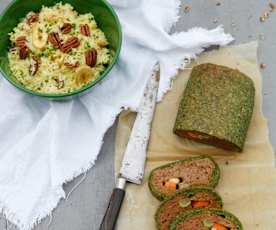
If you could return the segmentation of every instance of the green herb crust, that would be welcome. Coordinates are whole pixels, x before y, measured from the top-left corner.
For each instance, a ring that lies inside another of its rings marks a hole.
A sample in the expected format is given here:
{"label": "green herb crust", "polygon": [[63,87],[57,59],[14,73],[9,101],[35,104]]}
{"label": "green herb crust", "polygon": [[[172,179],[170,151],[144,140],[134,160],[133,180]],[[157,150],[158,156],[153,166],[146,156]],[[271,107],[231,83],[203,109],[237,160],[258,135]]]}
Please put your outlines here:
{"label": "green herb crust", "polygon": [[[207,63],[199,65],[193,68],[192,72],[179,107],[179,109],[174,128],[174,132],[178,135],[184,137],[203,143],[213,145],[227,150],[236,151],[242,151],[254,108],[255,90],[253,81],[246,75],[236,70],[226,67]],[[191,133],[194,135],[189,135]]]}
{"label": "green herb crust", "polygon": [[[167,203],[179,196],[189,197],[199,193],[206,193],[210,194],[214,197],[216,201],[220,206],[221,208],[223,207],[223,203],[222,199],[219,194],[214,191],[210,188],[198,187],[200,188],[193,188],[182,191],[177,193],[169,199],[165,200],[159,207],[156,212],[155,217],[155,218],[157,229],[160,229],[162,223],[160,223],[160,219],[159,218],[162,211]],[[188,211],[199,209],[200,208],[192,208],[188,209],[183,209],[183,213],[182,211],[181,214]]]}
{"label": "green herb crust", "polygon": [[[165,200],[170,199],[176,194],[180,192],[185,191],[191,188],[201,187],[214,188],[216,187],[219,181],[220,177],[220,169],[217,163],[209,156],[201,155],[203,156],[190,157],[183,160],[176,161],[168,164],[163,165],[152,170],[149,177],[148,185],[151,192],[153,196],[162,201]],[[212,173],[212,175],[209,181],[209,185],[207,186],[193,186],[180,190],[177,191],[173,196],[169,196],[163,193],[154,186],[153,182],[153,178],[154,174],[157,170],[166,168],[170,167],[174,167],[175,165],[193,161],[200,160],[201,159],[209,159],[214,165],[214,169]]]}
{"label": "green herb crust", "polygon": [[195,216],[198,216],[204,214],[208,214],[220,216],[228,220],[237,226],[237,230],[243,230],[243,228],[242,224],[239,219],[232,214],[226,211],[218,209],[211,209],[205,208],[207,209],[198,209],[188,212],[182,214],[178,216],[171,222],[169,230],[176,230],[178,225],[179,225],[183,223],[187,220]]}

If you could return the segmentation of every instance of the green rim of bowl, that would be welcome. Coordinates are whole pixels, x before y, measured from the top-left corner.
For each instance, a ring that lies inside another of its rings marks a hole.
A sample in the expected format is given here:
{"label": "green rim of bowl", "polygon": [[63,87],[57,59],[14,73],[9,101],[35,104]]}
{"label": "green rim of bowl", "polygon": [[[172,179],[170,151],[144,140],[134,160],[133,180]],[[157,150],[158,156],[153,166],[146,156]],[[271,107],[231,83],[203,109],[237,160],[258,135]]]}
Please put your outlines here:
{"label": "green rim of bowl", "polygon": [[[51,99],[60,99],[74,96],[79,95],[83,93],[94,86],[106,77],[111,70],[114,66],[118,59],[120,54],[122,43],[122,31],[120,22],[118,17],[112,6],[105,0],[101,0],[111,12],[115,19],[115,21],[118,27],[119,37],[119,42],[118,47],[111,63],[102,75],[101,75],[95,80],[91,82],[91,83],[84,87],[69,93],[55,94],[40,93],[26,88],[21,84],[14,81],[0,68],[0,71],[4,78],[12,84],[12,85],[21,90],[32,95]],[[1,14],[0,16],[0,20],[1,22],[2,18],[8,10],[12,5],[21,0],[13,0],[5,9]]]}

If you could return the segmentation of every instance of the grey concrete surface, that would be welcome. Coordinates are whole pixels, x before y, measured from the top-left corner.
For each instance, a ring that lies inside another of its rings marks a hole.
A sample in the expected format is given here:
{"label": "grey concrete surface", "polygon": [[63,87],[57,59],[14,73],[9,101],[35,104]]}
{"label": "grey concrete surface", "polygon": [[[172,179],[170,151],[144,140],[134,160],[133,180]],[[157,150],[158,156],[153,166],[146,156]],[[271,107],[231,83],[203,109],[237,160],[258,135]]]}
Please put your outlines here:
{"label": "grey concrete surface", "polygon": [[[263,89],[264,100],[263,105],[264,112],[269,121],[270,137],[275,149],[276,146],[276,108],[275,104],[276,96],[276,65],[274,64],[276,57],[276,29],[275,25],[276,19],[276,12],[271,14],[270,18],[263,23],[260,22],[259,18],[268,8],[268,0],[182,0],[181,18],[173,30],[179,31],[186,30],[194,26],[200,26],[208,28],[213,28],[218,24],[223,24],[226,31],[232,34],[236,39],[235,43],[242,43],[254,40],[259,40],[259,48],[258,55],[260,62],[264,63],[268,66],[262,71],[264,80]],[[48,227],[49,218],[46,219],[35,229],[40,230],[50,229],[51,230],[96,230],[98,229],[114,183],[113,167],[114,137],[115,129],[113,126],[105,137],[103,148],[95,167],[88,172],[86,178],[82,184],[75,190],[67,201],[62,201],[53,213],[52,223]],[[4,218],[0,218],[0,230],[13,230],[17,229],[9,223],[8,224]],[[81,176],[64,187],[67,192],[83,177]],[[10,0],[0,0],[0,10],[3,10]],[[183,11],[186,5],[192,8],[188,14]],[[220,2],[220,6],[215,5]]]}

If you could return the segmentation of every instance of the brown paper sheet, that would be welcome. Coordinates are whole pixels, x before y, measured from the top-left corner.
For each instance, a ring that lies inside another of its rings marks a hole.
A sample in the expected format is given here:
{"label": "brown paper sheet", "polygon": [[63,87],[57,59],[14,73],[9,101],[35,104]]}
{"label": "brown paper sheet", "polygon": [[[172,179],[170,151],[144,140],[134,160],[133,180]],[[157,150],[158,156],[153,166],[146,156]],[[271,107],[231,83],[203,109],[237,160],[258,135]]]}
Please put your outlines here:
{"label": "brown paper sheet", "polygon": [[[267,122],[262,112],[262,79],[259,71],[257,59],[257,42],[246,44],[224,48],[219,50],[208,52],[204,54],[198,59],[194,65],[209,62],[224,65],[238,69],[252,78],[255,84],[256,90],[256,97],[253,118],[248,133],[243,153],[232,153],[180,138],[173,134],[172,130],[176,116],[179,103],[191,70],[190,69],[180,72],[174,82],[172,89],[166,96],[162,102],[158,104],[152,128],[151,138],[149,143],[147,164],[144,183],[140,186],[130,184],[127,188],[126,199],[123,205],[118,224],[117,230],[155,230],[154,214],[160,203],[150,194],[147,184],[148,175],[151,169],[166,163],[193,155],[204,154],[208,154],[214,156],[221,168],[221,179],[216,191],[218,191],[222,197],[224,202],[224,208],[238,216],[246,230],[276,230],[276,169],[274,165],[275,160],[273,150],[269,140]],[[135,114],[128,112],[123,112],[120,117],[116,135],[115,162],[116,168],[118,173],[123,152],[126,146],[133,122],[135,118]]]}

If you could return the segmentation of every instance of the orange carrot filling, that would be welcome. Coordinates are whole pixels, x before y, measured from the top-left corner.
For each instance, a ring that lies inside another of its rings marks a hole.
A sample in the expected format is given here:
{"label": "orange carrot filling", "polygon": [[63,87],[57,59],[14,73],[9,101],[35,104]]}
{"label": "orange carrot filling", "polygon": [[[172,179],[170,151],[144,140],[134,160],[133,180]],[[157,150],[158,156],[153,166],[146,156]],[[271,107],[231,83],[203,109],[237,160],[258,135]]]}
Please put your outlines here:
{"label": "orange carrot filling", "polygon": [[196,207],[194,208],[201,207],[207,207],[209,205],[209,201],[192,201],[192,207]]}
{"label": "orange carrot filling", "polygon": [[176,190],[177,188],[177,184],[170,182],[166,182],[165,185],[165,187],[172,190]]}
{"label": "orange carrot filling", "polygon": [[214,230],[228,230],[228,228],[222,225],[215,223],[212,228]]}
{"label": "orange carrot filling", "polygon": [[197,139],[198,137],[200,139],[198,134],[191,132],[187,132],[187,134],[189,137]]}

